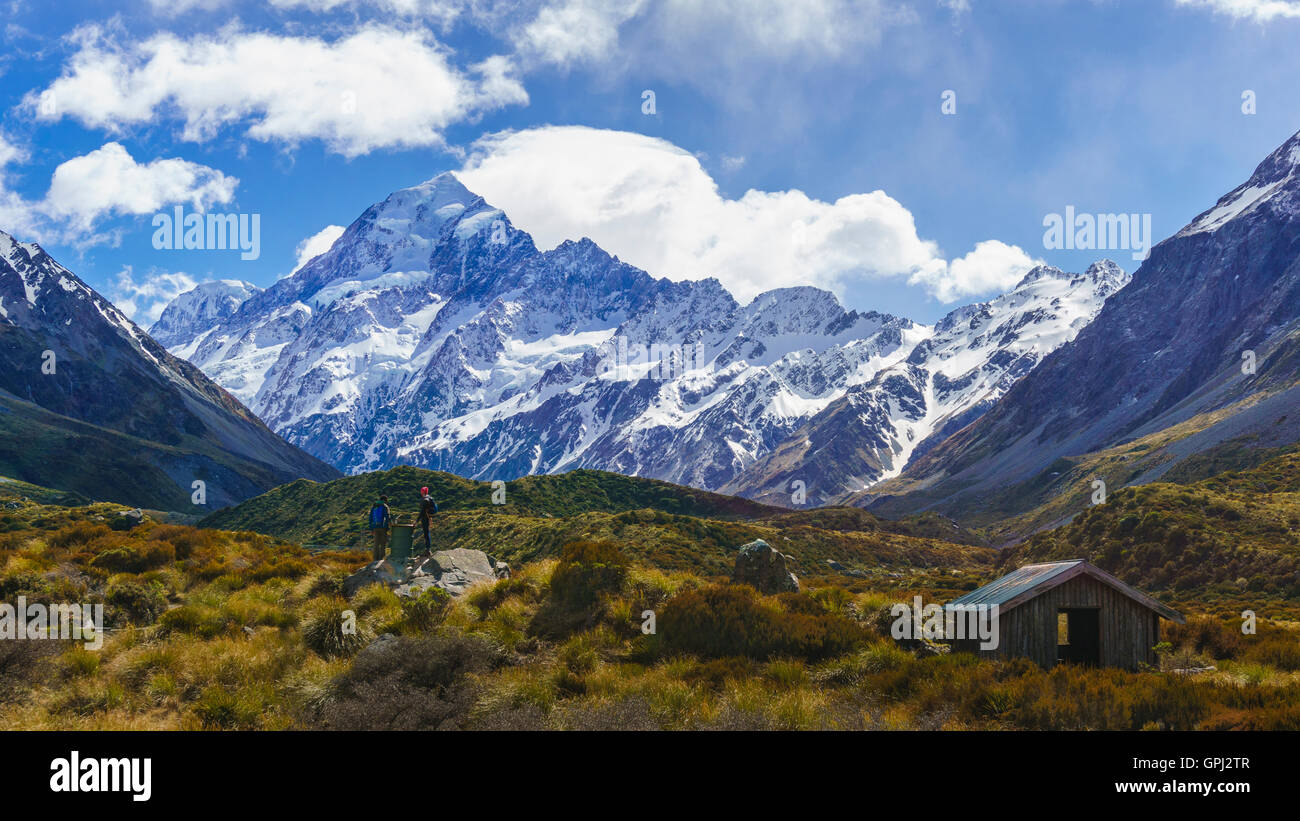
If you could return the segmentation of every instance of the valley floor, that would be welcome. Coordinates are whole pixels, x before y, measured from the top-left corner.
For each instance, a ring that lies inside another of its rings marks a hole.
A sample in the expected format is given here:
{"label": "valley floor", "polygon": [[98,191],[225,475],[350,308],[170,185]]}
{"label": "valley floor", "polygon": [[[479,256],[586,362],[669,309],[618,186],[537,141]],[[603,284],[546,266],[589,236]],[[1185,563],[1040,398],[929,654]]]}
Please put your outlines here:
{"label": "valley floor", "polygon": [[[574,542],[516,568],[514,576],[452,599],[435,590],[408,601],[377,585],[344,599],[341,582],[366,559],[353,551],[313,553],[273,537],[127,519],[113,504],[67,508],[23,500],[0,509],[0,601],[103,603],[109,627],[102,649],[87,649],[79,641],[0,641],[0,728],[9,729],[1084,729],[1300,729],[1300,608],[1284,598],[1271,601],[1255,636],[1241,636],[1232,601],[1198,606],[1194,590],[1179,595],[1189,625],[1167,629],[1160,670],[1133,672],[1062,667],[1048,672],[1024,661],[1001,663],[901,646],[888,636],[888,605],[915,595],[945,601],[993,574],[992,568],[932,568],[860,578],[806,578],[804,592],[763,596],[713,575],[653,567],[645,553],[632,558],[613,540]],[[643,633],[646,611],[655,611],[655,634]],[[351,612],[357,622],[354,634],[342,629]]]}

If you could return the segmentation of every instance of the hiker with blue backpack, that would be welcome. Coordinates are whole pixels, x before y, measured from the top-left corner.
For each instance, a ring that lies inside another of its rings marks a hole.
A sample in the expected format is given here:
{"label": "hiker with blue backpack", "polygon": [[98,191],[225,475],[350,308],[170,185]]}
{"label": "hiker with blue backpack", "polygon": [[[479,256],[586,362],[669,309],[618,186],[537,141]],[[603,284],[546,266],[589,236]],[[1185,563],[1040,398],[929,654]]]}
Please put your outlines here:
{"label": "hiker with blue backpack", "polygon": [[380,496],[379,502],[372,506],[369,518],[369,527],[373,535],[373,544],[372,559],[376,561],[384,559],[388,545],[391,522],[391,515],[387,496]]}

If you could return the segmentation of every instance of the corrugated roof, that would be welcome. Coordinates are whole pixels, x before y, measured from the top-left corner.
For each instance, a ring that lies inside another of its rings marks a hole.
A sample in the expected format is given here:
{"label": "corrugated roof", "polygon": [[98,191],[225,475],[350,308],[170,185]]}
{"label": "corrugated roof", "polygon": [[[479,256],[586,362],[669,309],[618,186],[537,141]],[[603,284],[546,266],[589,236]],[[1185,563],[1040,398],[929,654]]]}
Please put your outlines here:
{"label": "corrugated roof", "polygon": [[949,606],[998,605],[1000,609],[1009,610],[1045,591],[1078,575],[1088,575],[1113,588],[1168,619],[1181,623],[1186,620],[1178,613],[1149,596],[1125,584],[1110,574],[1081,559],[1066,561],[1027,565],[950,602]]}
{"label": "corrugated roof", "polygon": [[950,605],[1003,605],[1017,596],[1068,570],[1081,564],[1083,560],[1066,561],[1029,565],[1020,568],[951,602]]}

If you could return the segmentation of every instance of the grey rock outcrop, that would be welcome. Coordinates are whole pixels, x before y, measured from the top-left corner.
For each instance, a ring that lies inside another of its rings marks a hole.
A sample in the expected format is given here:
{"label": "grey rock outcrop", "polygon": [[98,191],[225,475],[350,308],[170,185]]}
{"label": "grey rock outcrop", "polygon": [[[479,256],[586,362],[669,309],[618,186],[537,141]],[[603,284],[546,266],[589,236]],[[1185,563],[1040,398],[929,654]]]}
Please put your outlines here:
{"label": "grey rock outcrop", "polygon": [[426,590],[435,586],[453,596],[461,596],[474,585],[510,577],[509,564],[497,561],[482,551],[462,548],[438,551],[425,558],[413,559],[400,566],[386,559],[370,563],[344,581],[344,594],[349,597],[366,585],[380,583],[392,588],[397,595],[416,599]]}
{"label": "grey rock outcrop", "polygon": [[788,570],[787,564],[789,557],[777,551],[761,538],[740,547],[732,577],[733,582],[749,584],[762,593],[797,592],[800,587],[796,576]]}

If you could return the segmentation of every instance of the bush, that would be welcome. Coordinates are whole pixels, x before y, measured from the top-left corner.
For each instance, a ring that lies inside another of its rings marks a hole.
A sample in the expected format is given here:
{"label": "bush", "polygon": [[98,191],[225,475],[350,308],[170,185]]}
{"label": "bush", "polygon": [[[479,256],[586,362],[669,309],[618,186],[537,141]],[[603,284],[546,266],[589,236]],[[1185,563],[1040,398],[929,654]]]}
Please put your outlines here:
{"label": "bush", "polygon": [[132,580],[123,580],[110,584],[104,600],[113,617],[120,613],[129,623],[143,625],[151,624],[166,610],[166,600],[161,583],[155,582],[147,584]]}
{"label": "bush", "polygon": [[1244,659],[1271,666],[1289,672],[1300,670],[1300,642],[1294,633],[1281,629],[1274,631],[1262,632],[1251,641],[1243,655]]}
{"label": "bush", "polygon": [[501,664],[502,655],[495,645],[480,637],[450,630],[421,638],[398,637],[381,642],[357,656],[351,669],[332,681],[326,697],[308,720],[321,728],[349,730],[430,730],[463,728],[467,722],[478,692],[469,679],[470,675],[487,671]]}
{"label": "bush", "polygon": [[839,615],[827,613],[817,601],[793,593],[780,597],[785,609],[763,600],[748,586],[725,585],[684,592],[668,602],[659,621],[659,632],[668,648],[707,658],[738,656],[759,660],[780,656],[817,660],[840,655],[862,642],[868,636],[860,626]]}
{"label": "bush", "polygon": [[589,607],[599,602],[601,595],[620,592],[628,571],[627,559],[617,545],[611,542],[577,541],[565,545],[550,581],[552,598],[557,603],[574,610]]}
{"label": "bush", "polygon": [[1165,639],[1176,648],[1185,648],[1201,654],[1206,654],[1215,659],[1235,659],[1242,649],[1242,635],[1239,630],[1219,620],[1209,616],[1192,617],[1184,625],[1172,624],[1166,628]]}
{"label": "bush", "polygon": [[430,587],[423,590],[418,598],[401,600],[404,626],[409,630],[416,632],[429,632],[439,625],[451,600],[450,595],[443,589],[436,587]]}
{"label": "bush", "polygon": [[356,621],[355,614],[346,600],[339,598],[315,599],[305,607],[300,623],[303,640],[307,647],[324,659],[353,655],[368,643],[371,637],[363,626]]}
{"label": "bush", "polygon": [[98,553],[89,563],[93,567],[111,572],[138,573],[175,562],[175,548],[168,542],[150,542],[139,546],[127,545],[113,547]]}

